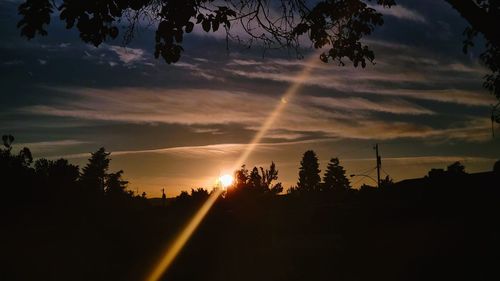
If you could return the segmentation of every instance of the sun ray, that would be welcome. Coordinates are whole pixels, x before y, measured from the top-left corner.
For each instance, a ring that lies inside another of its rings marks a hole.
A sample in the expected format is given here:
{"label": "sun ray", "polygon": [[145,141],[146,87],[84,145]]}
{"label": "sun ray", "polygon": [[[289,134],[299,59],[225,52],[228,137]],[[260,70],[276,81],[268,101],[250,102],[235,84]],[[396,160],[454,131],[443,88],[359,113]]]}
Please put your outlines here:
{"label": "sun ray", "polygon": [[[299,91],[303,82],[309,77],[312,70],[319,60],[315,52],[306,62],[304,67],[298,74],[294,82],[289,87],[283,95],[278,103],[244,151],[234,164],[233,170],[240,168],[242,164],[246,161],[252,152],[266,134],[280,114],[281,114],[286,106]],[[217,199],[222,193],[223,189],[214,189],[210,196],[179,234],[160,260],[155,266],[153,270],[146,279],[148,281],[158,281],[168,268],[206,215]]]}
{"label": "sun ray", "polygon": [[277,118],[282,112],[286,106],[293,98],[297,94],[301,87],[303,82],[309,77],[312,70],[319,60],[316,55],[312,55],[306,62],[304,67],[298,74],[295,79],[294,83],[290,85],[279,101],[275,108],[267,118],[257,133],[252,140],[247,146],[245,150],[242,154],[238,159],[233,167],[233,170],[239,169],[243,165],[257,145],[258,145],[267,132],[271,127]]}

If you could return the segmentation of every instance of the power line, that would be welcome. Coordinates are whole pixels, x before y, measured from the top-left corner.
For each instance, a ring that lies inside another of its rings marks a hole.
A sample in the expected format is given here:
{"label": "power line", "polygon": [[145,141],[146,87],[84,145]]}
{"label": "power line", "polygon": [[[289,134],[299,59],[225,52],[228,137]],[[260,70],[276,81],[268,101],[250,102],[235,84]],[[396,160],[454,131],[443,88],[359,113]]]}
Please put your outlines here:
{"label": "power line", "polygon": [[360,172],[356,172],[352,174],[362,174],[371,173],[374,169],[375,171],[376,167],[372,167],[367,170]]}
{"label": "power line", "polygon": [[385,174],[387,176],[391,176],[385,171],[382,167],[382,170]]}
{"label": "power line", "polygon": [[374,168],[370,168],[370,169],[365,171],[365,172],[358,174],[354,174],[351,176],[359,176],[360,178],[360,179],[353,183],[352,182],[352,186],[354,186],[361,182],[362,181],[367,177],[373,179],[370,175],[376,168],[375,166]]}
{"label": "power line", "polygon": [[357,184],[364,180],[364,177],[362,177],[362,178],[358,180],[354,183],[353,182],[352,186],[358,185]]}

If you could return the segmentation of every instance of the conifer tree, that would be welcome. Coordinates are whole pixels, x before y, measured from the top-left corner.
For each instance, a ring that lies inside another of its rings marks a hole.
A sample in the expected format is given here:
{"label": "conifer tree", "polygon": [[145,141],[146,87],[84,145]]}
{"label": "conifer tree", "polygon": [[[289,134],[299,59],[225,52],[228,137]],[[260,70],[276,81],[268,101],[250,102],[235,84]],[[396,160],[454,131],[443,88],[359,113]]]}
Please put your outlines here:
{"label": "conifer tree", "polygon": [[304,153],[299,170],[299,177],[297,185],[297,188],[302,191],[318,191],[320,188],[320,184],[321,180],[318,159],[314,151],[309,150]]}
{"label": "conifer tree", "polygon": [[323,180],[324,182],[324,190],[335,190],[337,191],[350,189],[350,183],[348,179],[345,174],[346,173],[345,169],[341,166],[338,158],[332,158],[328,164]]}

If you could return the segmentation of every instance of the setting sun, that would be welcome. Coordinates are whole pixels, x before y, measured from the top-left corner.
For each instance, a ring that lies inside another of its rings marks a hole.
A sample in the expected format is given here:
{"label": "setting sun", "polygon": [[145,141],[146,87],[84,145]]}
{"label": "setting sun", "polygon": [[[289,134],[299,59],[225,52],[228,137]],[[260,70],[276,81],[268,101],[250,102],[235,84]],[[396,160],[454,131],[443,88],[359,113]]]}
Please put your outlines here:
{"label": "setting sun", "polygon": [[226,188],[232,184],[234,180],[232,176],[228,174],[224,175],[219,178],[220,183],[223,188]]}

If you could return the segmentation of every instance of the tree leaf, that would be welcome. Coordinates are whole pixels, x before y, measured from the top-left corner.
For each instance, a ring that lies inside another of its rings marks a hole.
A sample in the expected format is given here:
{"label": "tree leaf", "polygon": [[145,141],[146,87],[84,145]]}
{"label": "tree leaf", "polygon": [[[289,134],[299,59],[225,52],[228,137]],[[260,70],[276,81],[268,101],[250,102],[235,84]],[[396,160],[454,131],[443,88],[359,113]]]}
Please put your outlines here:
{"label": "tree leaf", "polygon": [[202,27],[205,32],[209,32],[210,30],[210,21],[205,19],[205,20],[202,21]]}
{"label": "tree leaf", "polygon": [[188,33],[192,32],[194,27],[194,23],[190,22],[189,21],[186,25],[185,30],[186,33]]}

